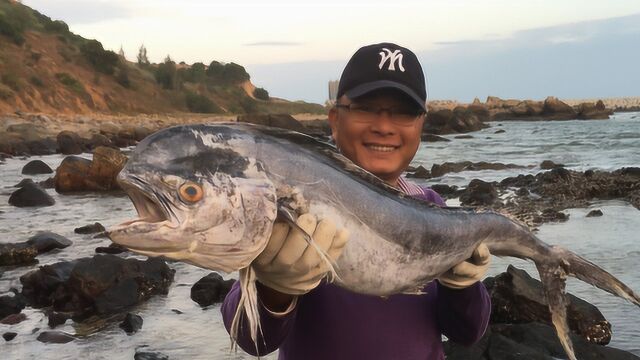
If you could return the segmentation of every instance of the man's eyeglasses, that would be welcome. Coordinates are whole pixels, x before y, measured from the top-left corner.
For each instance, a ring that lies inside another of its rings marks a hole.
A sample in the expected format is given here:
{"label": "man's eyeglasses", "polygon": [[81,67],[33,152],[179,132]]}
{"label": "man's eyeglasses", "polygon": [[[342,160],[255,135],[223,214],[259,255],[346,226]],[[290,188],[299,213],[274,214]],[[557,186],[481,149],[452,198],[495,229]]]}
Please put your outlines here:
{"label": "man's eyeglasses", "polygon": [[375,121],[380,116],[382,112],[386,111],[389,115],[390,120],[395,124],[401,126],[409,126],[414,124],[425,113],[422,109],[406,106],[382,107],[366,104],[350,103],[352,104],[336,104],[335,106],[346,110],[354,115],[353,120],[355,122],[368,123]]}

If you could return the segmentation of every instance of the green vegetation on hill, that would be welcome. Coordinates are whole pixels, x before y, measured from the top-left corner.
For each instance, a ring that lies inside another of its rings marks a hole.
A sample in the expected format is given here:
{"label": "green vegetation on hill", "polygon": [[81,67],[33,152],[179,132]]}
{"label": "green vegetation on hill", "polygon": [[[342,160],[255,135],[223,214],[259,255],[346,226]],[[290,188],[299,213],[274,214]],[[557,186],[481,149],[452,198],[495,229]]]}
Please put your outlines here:
{"label": "green vegetation on hill", "polygon": [[[245,83],[251,80],[244,67],[238,64],[213,61],[206,65],[200,62],[188,65],[183,62],[177,63],[167,56],[161,64],[149,63],[146,46],[141,46],[136,63],[127,61],[124,57],[104,48],[99,41],[84,38],[69,31],[67,24],[62,21],[52,19],[18,2],[7,0],[0,0],[0,44],[5,54],[0,53],[0,110],[4,101],[20,98],[23,104],[32,104],[34,91],[50,107],[57,109],[65,108],[59,101],[61,94],[69,106],[75,106],[79,103],[70,98],[75,96],[85,108],[97,110],[157,112],[186,111],[202,113],[299,113],[303,112],[322,113],[326,110],[322,105],[270,99],[268,91],[257,87],[250,96],[243,88],[252,89]],[[7,45],[11,51],[5,52]]]}

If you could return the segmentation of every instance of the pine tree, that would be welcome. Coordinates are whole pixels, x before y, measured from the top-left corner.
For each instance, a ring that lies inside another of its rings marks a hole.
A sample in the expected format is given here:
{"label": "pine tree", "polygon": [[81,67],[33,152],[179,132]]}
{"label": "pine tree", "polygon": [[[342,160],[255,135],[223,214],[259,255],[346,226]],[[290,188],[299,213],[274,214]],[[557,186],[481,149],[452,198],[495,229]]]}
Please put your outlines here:
{"label": "pine tree", "polygon": [[145,48],[144,44],[143,43],[139,49],[139,52],[137,56],[137,61],[139,65],[149,65],[150,63],[148,59],[146,46]]}
{"label": "pine tree", "polygon": [[125,59],[125,55],[122,45],[121,45],[118,55],[123,59]]}

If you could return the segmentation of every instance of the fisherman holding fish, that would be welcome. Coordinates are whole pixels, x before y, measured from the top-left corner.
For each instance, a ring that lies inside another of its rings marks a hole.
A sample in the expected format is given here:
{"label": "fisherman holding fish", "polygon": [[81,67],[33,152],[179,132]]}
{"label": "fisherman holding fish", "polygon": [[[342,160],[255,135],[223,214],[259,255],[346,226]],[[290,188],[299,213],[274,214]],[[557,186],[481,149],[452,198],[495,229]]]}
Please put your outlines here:
{"label": "fisherman holding fish", "polygon": [[[275,222],[267,248],[251,263],[257,278],[256,288],[260,305],[259,312],[262,333],[256,346],[250,336],[248,326],[241,326],[236,341],[242,349],[253,355],[264,355],[279,349],[279,359],[443,359],[442,335],[459,344],[472,344],[481,338],[487,326],[490,312],[490,298],[481,280],[489,267],[490,253],[485,245],[478,246],[470,259],[455,266],[435,280],[425,285],[420,294],[397,294],[385,298],[355,293],[335,285],[326,280],[329,269],[319,252],[307,243],[302,233],[283,222]],[[415,155],[420,143],[427,96],[423,70],[415,54],[410,50],[392,43],[382,43],[362,47],[352,57],[341,75],[336,103],[329,112],[329,121],[334,142],[342,154],[356,164],[408,195],[441,206],[446,204],[434,190],[408,182],[401,176]],[[316,219],[315,214],[307,213],[297,219],[298,226],[312,236],[318,246],[333,260],[338,259],[349,238],[348,232],[327,219]],[[241,297],[241,289],[237,281],[222,305],[224,323],[229,331]]]}

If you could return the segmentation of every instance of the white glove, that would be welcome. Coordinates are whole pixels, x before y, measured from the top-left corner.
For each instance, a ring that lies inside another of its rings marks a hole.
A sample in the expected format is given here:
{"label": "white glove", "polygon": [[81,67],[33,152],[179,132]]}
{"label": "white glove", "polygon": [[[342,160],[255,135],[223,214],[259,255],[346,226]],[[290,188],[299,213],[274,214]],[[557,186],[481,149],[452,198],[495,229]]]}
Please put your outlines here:
{"label": "white glove", "polygon": [[471,258],[456,265],[440,276],[438,280],[441,284],[449,288],[456,289],[462,289],[470,286],[481,280],[485,275],[489,267],[491,255],[488,248],[485,244],[480,244],[474,251]]}
{"label": "white glove", "polygon": [[[286,223],[276,222],[273,227],[272,234],[266,248],[252,263],[257,279],[264,285],[282,293],[294,295],[304,294],[318,286],[320,282],[327,274],[329,270],[328,265],[314,247],[308,244],[303,235],[298,229],[293,229]],[[320,249],[324,251],[333,262],[340,256],[348,237],[348,231],[344,229],[337,230],[334,223],[325,219],[316,224],[316,217],[310,214],[303,214],[298,219],[296,223],[311,236]]]}

